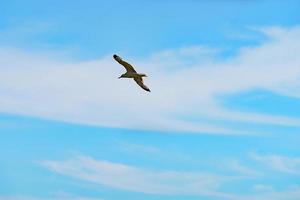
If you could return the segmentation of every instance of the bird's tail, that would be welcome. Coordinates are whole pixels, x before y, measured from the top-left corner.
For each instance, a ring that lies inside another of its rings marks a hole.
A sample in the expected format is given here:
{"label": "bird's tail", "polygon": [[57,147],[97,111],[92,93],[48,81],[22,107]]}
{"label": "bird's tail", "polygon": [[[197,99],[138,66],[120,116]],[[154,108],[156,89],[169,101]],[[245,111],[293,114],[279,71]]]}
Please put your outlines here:
{"label": "bird's tail", "polygon": [[147,75],[142,73],[137,74],[141,77],[147,77]]}

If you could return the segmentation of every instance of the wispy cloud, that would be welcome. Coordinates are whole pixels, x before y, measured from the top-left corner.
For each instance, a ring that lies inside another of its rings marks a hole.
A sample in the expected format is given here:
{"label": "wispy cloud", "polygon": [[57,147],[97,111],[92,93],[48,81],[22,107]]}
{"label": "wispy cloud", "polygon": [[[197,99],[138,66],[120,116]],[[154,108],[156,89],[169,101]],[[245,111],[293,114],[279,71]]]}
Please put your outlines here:
{"label": "wispy cloud", "polygon": [[[123,164],[100,160],[85,156],[78,156],[67,160],[59,161],[45,161],[39,162],[46,168],[56,173],[78,179],[82,181],[86,181],[122,190],[151,194],[168,195],[181,195],[208,196],[214,199],[247,200],[253,199],[258,200],[272,199],[277,200],[296,200],[299,196],[300,190],[297,185],[292,186],[288,184],[286,189],[277,190],[271,185],[259,184],[261,173],[252,168],[246,167],[241,164],[237,161],[231,162],[227,166],[225,162],[220,165],[232,167],[228,170],[233,170],[237,173],[232,176],[227,176],[204,172],[166,171],[141,168]],[[242,183],[250,178],[256,180],[253,186],[253,191],[243,192],[244,191],[226,193],[220,192],[225,185]]]}
{"label": "wispy cloud", "polygon": [[296,186],[292,187],[288,187],[287,189],[279,191],[275,191],[275,190],[270,191],[269,192],[269,188],[267,189],[268,191],[260,192],[255,192],[255,194],[245,195],[241,196],[237,196],[232,199],[237,200],[265,200],[269,199],[276,200],[298,200],[300,195],[300,188],[299,186]]}
{"label": "wispy cloud", "polygon": [[236,159],[232,159],[230,160],[226,160],[224,163],[225,167],[226,166],[231,170],[242,175],[247,176],[245,177],[255,178],[259,177],[263,174],[259,171],[257,171],[257,170],[250,167],[248,167],[242,164],[237,160]]}
{"label": "wispy cloud", "polygon": [[[220,95],[228,95],[257,88],[269,90],[282,95],[300,97],[300,60],[297,52],[300,52],[300,27],[285,29],[277,27],[260,29],[270,39],[255,47],[244,47],[235,57],[224,60],[214,60],[214,50],[195,47],[167,51],[142,60],[127,59],[137,66],[138,70],[149,74],[149,79],[145,80],[147,85],[151,86],[152,94],[145,93],[130,80],[120,80],[116,78],[122,71],[122,67],[113,61],[110,56],[95,61],[75,62],[58,61],[46,55],[34,54],[12,49],[0,48],[0,111],[10,113],[35,116],[78,123],[83,123],[103,126],[171,131],[186,131],[225,134],[231,134],[252,133],[245,128],[234,129],[215,123],[221,121],[226,122],[230,121],[291,126],[300,126],[300,119],[283,116],[277,116],[258,113],[243,112],[236,110],[230,110],[222,105]],[[182,115],[206,120],[193,121],[182,119]]]}
{"label": "wispy cloud", "polygon": [[285,173],[295,174],[296,175],[300,175],[300,157],[291,157],[279,155],[264,155],[254,154],[255,153],[251,154],[252,158],[261,163],[269,167],[274,170]]}
{"label": "wispy cloud", "polygon": [[29,196],[23,195],[8,195],[6,196],[2,195],[1,197],[0,195],[0,200],[54,200],[52,199],[61,200],[104,200],[101,198],[94,198],[84,197],[69,195],[56,195],[48,197]]}
{"label": "wispy cloud", "polygon": [[228,177],[215,175],[207,173],[197,172],[171,171],[152,170],[135,167],[128,165],[100,160],[96,160],[90,157],[82,156],[63,161],[43,161],[42,165],[54,172],[64,175],[114,188],[124,190],[154,194],[176,195],[177,194],[198,195],[222,197],[228,197],[228,195],[218,192],[217,191],[220,186],[223,182],[227,182],[232,179]]}

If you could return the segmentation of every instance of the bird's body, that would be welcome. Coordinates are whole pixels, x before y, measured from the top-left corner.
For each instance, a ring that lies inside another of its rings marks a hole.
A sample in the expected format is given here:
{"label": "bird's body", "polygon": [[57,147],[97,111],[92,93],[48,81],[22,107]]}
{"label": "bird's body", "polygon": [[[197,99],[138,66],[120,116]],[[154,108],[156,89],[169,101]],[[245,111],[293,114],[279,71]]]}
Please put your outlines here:
{"label": "bird's body", "polygon": [[127,73],[122,74],[120,78],[135,78],[144,77],[148,77],[144,74],[136,73],[131,73],[125,72]]}
{"label": "bird's body", "polygon": [[113,55],[113,57],[117,62],[125,67],[126,71],[127,72],[123,74],[118,78],[133,78],[138,85],[145,90],[149,92],[150,92],[150,89],[145,85],[144,85],[142,77],[147,77],[146,75],[141,73],[137,73],[133,66],[126,62],[122,60],[119,56],[115,55]]}

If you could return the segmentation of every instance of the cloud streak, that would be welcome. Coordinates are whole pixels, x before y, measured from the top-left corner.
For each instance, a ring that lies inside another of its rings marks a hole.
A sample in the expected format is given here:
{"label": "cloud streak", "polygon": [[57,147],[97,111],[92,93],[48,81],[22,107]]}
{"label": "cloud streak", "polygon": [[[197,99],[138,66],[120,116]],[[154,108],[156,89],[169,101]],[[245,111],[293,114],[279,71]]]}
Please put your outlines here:
{"label": "cloud streak", "polygon": [[300,157],[290,157],[278,155],[265,155],[251,154],[252,158],[257,161],[269,167],[274,170],[285,173],[300,175]]}
{"label": "cloud streak", "polygon": [[104,200],[100,198],[95,198],[83,197],[68,195],[59,196],[45,197],[30,196],[20,195],[13,195],[9,196],[0,196],[0,200],[50,200],[54,199],[59,200]]}
{"label": "cloud streak", "polygon": [[300,195],[300,190],[299,186],[294,186],[296,187],[290,187],[284,190],[278,191],[273,190],[271,191],[264,192],[253,194],[241,196],[237,196],[232,199],[235,200],[264,200],[268,199],[277,200],[298,200]]}
{"label": "cloud streak", "polygon": [[[224,134],[247,134],[252,133],[246,129],[235,129],[215,123],[219,121],[226,122],[261,124],[270,124],[300,127],[300,119],[283,116],[278,116],[256,113],[243,112],[236,110],[230,110],[223,106],[220,96],[232,94],[258,88],[275,92],[281,95],[300,97],[300,60],[297,54],[300,50],[300,28],[283,29],[283,28],[274,27],[259,30],[270,39],[255,47],[244,47],[235,57],[224,60],[218,60],[213,57],[215,50],[195,47],[166,51],[142,60],[127,59],[135,64],[139,71],[147,73],[149,77],[146,82],[151,88],[153,92],[149,94],[144,93],[130,80],[118,80],[117,76],[123,72],[121,67],[108,56],[94,61],[75,62],[59,61],[45,54],[26,53],[20,50],[0,48],[0,111],[2,112],[40,117],[70,122],[112,127],[172,131],[181,131]],[[193,116],[202,120],[194,121],[181,118],[184,116]]]}
{"label": "cloud streak", "polygon": [[152,194],[175,195],[173,194],[199,195],[221,197],[228,197],[228,195],[222,193],[216,192],[221,183],[226,181],[230,181],[230,178],[223,176],[219,176],[206,173],[177,171],[162,171],[138,168],[128,165],[100,160],[96,160],[90,157],[84,156],[76,156],[78,157],[63,161],[45,161],[41,162],[43,166],[54,172],[67,176],[114,188],[124,190]]}
{"label": "cloud streak", "polygon": [[[156,170],[136,167],[124,164],[95,159],[87,156],[77,156],[66,160],[58,161],[40,161],[41,165],[53,172],[65,176],[71,177],[76,179],[106,186],[120,190],[150,194],[161,195],[180,195],[203,196],[208,196],[214,199],[246,200],[251,199],[260,200],[267,199],[286,200],[284,199],[295,200],[299,197],[300,191],[298,185],[290,186],[282,190],[275,190],[272,186],[256,184],[252,188],[256,191],[225,193],[218,191],[222,191],[223,186],[241,183],[246,180],[253,179],[259,184],[262,173],[253,169],[243,166],[236,161],[229,163],[230,170],[234,170],[238,174],[242,174],[243,176],[236,175],[232,176],[226,176],[203,172],[192,172],[164,170]],[[292,172],[284,170],[280,166],[279,170],[290,173]],[[268,166],[267,162],[262,164]],[[227,166],[224,162],[222,165]]]}

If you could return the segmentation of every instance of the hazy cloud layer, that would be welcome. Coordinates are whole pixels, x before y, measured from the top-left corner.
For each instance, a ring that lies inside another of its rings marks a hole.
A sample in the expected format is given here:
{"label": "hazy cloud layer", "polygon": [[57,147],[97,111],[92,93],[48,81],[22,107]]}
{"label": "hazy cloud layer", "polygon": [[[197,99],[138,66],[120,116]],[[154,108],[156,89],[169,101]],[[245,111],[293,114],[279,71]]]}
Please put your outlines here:
{"label": "hazy cloud layer", "polygon": [[[71,122],[113,127],[170,131],[184,131],[226,134],[246,134],[251,132],[246,129],[232,129],[215,122],[240,122],[283,125],[288,126],[300,126],[300,119],[256,113],[249,113],[226,109],[221,103],[220,95],[228,95],[258,88],[267,90],[286,96],[300,97],[300,59],[298,53],[300,49],[300,28],[283,29],[283,28],[274,27],[259,30],[267,36],[268,40],[257,46],[242,48],[234,58],[223,60],[214,59],[214,55],[218,50],[197,46],[176,50],[170,50],[162,52],[141,60],[130,58],[124,58],[134,64],[139,72],[144,72],[150,76],[144,81],[151,89],[152,93],[146,93],[131,80],[118,80],[117,77],[125,70],[111,59],[111,55],[94,61],[72,62],[59,60],[48,54],[29,53],[14,49],[0,48],[0,112],[34,116]],[[198,120],[185,120],[183,116],[191,116]]]}
{"label": "hazy cloud layer", "polygon": [[118,189],[153,194],[193,194],[215,196],[225,196],[222,194],[215,191],[223,181],[229,181],[227,177],[214,175],[207,173],[176,171],[160,171],[140,168],[118,163],[108,162],[109,161],[96,160],[90,157],[82,156],[63,161],[43,161],[42,165],[55,172],[64,175],[77,178],[83,180],[88,181]]}
{"label": "hazy cloud layer", "polygon": [[293,174],[296,175],[300,175],[300,157],[291,157],[279,155],[264,155],[252,154],[253,159],[267,166],[272,169],[280,172]]}
{"label": "hazy cloud layer", "polygon": [[[192,172],[165,170],[156,170],[143,168],[101,160],[97,160],[91,157],[85,156],[77,156],[66,160],[58,161],[41,161],[41,165],[52,171],[61,175],[78,179],[76,180],[86,181],[106,186],[117,189],[136,192],[152,194],[169,195],[181,195],[204,196],[209,196],[218,199],[243,200],[253,199],[258,200],[269,199],[284,200],[285,198],[289,200],[296,200],[300,192],[299,185],[289,186],[285,189],[280,190],[276,190],[270,185],[265,185],[259,184],[260,178],[264,171],[264,176],[269,176],[273,173],[252,168],[246,167],[235,161],[232,168],[237,174],[229,176],[205,172]],[[242,195],[235,193],[225,193],[221,192],[223,186],[241,183],[247,179],[255,180],[252,191],[250,194],[245,193]],[[220,162],[220,166],[225,166],[228,164]],[[268,166],[267,162],[262,164]]]}

